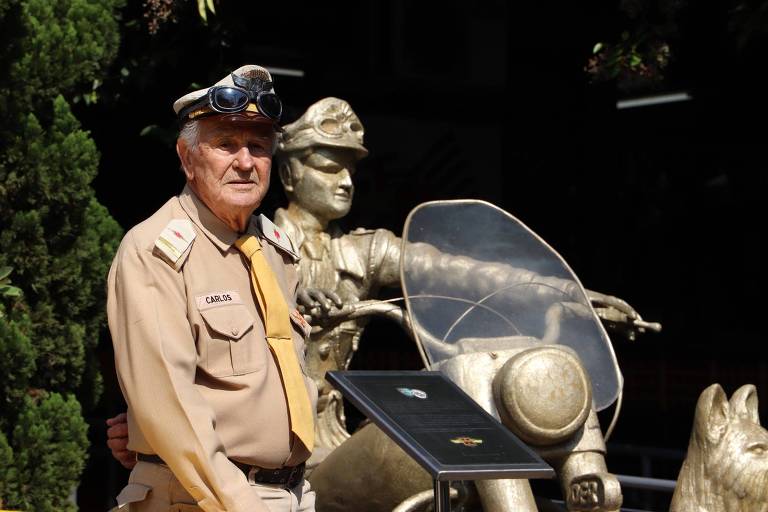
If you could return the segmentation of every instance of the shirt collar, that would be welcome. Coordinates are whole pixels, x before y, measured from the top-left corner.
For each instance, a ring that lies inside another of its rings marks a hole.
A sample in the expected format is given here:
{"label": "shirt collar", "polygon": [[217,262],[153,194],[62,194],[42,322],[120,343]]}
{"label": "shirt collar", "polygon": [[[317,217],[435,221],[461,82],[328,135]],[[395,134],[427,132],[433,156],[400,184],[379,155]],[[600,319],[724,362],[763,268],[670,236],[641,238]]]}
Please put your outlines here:
{"label": "shirt collar", "polygon": [[[228,251],[240,235],[227,226],[226,224],[213,214],[209,208],[201,201],[188,185],[185,186],[179,197],[180,204],[190,218],[211,241],[223,252]],[[248,233],[254,234],[254,216],[249,219]]]}

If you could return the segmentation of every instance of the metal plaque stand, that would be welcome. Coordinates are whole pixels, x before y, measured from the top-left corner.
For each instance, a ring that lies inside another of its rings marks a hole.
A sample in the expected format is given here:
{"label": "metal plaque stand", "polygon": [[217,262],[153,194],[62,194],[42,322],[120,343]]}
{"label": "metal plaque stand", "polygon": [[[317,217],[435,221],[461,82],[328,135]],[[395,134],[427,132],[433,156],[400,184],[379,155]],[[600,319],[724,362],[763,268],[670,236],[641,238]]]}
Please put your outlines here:
{"label": "metal plaque stand", "polygon": [[434,512],[450,512],[450,481],[522,478],[553,478],[554,470],[496,419],[442,373],[422,371],[410,372],[333,371],[326,373],[326,379],[432,476],[434,484]]}
{"label": "metal plaque stand", "polygon": [[434,512],[450,512],[451,507],[450,502],[450,481],[442,481],[435,479],[434,482]]}

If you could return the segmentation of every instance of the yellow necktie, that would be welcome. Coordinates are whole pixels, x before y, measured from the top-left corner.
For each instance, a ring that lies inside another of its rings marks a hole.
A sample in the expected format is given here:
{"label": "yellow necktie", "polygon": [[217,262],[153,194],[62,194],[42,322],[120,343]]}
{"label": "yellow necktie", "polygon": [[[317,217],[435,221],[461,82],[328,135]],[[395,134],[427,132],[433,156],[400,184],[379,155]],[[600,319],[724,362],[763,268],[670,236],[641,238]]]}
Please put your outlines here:
{"label": "yellow necktie", "polygon": [[234,243],[250,262],[253,290],[263,315],[267,340],[280,372],[288,406],[291,430],[311,453],[314,445],[314,414],[293,344],[288,305],[275,277],[273,270],[269,267],[258,239],[251,235],[245,235]]}

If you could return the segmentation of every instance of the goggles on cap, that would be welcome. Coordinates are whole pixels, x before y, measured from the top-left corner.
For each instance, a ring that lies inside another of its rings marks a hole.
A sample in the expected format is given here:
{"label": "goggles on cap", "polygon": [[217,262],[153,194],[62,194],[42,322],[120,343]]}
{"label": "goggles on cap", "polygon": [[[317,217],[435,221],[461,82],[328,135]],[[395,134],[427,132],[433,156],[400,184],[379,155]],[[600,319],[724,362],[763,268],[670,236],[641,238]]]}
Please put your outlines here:
{"label": "goggles on cap", "polygon": [[254,111],[251,103],[255,104],[257,111],[261,114],[275,122],[279,121],[282,111],[282,102],[274,91],[272,82],[258,78],[246,78],[231,74],[234,86],[223,85],[211,87],[203,97],[180,111],[179,116],[181,120],[198,118],[204,115],[209,115],[217,113],[228,114],[237,113],[245,111]]}

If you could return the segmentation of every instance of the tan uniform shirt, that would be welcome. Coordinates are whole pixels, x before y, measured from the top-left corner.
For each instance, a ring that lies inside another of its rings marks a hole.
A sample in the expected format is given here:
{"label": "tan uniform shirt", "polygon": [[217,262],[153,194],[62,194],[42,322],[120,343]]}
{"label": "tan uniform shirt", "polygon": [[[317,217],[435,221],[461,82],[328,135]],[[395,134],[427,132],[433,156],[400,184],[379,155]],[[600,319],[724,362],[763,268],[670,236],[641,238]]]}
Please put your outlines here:
{"label": "tan uniform shirt", "polygon": [[[205,511],[250,512],[266,510],[242,472],[230,460],[269,468],[299,464],[310,456],[300,443],[292,443],[284,394],[279,373],[266,342],[262,317],[252,293],[248,263],[233,244],[239,236],[213,215],[188,187],[181,195],[168,201],[160,210],[126,234],[111,267],[108,282],[108,319],[113,341],[118,379],[128,404],[129,450],[159,455]],[[291,310],[296,307],[297,274],[291,256],[265,239],[254,216],[247,231],[258,236]],[[194,242],[174,268],[153,250],[158,236],[172,219],[189,219],[196,234]],[[316,403],[316,389],[304,366],[304,329],[294,321],[294,340],[313,407]]]}

